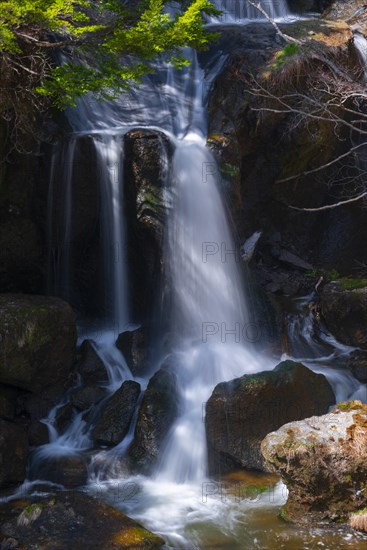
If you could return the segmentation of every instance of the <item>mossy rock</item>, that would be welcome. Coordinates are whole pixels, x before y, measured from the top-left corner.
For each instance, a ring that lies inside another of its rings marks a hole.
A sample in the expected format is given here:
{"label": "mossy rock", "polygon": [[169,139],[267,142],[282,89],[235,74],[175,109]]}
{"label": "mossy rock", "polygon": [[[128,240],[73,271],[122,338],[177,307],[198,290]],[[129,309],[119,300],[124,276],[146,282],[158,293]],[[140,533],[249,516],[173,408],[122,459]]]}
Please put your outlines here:
{"label": "mossy rock", "polygon": [[66,381],[73,363],[75,355],[76,335],[75,315],[70,306],[58,298],[38,296],[7,294],[0,294],[0,339],[2,352],[0,356],[0,383],[7,384],[33,392],[38,392],[50,386]]}

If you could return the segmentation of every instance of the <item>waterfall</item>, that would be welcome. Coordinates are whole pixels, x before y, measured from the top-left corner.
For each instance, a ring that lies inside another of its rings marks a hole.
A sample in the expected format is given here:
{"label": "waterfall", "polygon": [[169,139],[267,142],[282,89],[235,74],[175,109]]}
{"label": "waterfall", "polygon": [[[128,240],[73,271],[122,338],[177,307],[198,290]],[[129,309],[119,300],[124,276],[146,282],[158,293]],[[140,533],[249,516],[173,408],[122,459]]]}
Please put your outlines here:
{"label": "waterfall", "polygon": [[[215,3],[217,8],[223,11],[223,15],[217,18],[212,19],[213,22],[227,23],[231,24],[240,23],[257,20],[265,20],[265,17],[263,13],[253,5],[245,0],[217,0]],[[265,11],[270,18],[278,21],[286,18],[290,15],[287,3],[287,0],[256,0],[253,2],[257,5],[260,4],[261,8]]]}
{"label": "waterfall", "polygon": [[126,253],[126,242],[124,221],[123,180],[123,150],[121,136],[102,134],[93,141],[97,155],[97,163],[100,168],[100,185],[102,200],[102,210],[101,214],[102,224],[102,231],[103,255],[105,266],[105,289],[112,289],[107,295],[107,309],[110,313],[109,317],[113,319],[115,331],[118,334],[127,328],[128,320],[128,310]]}
{"label": "waterfall", "polygon": [[355,32],[353,36],[353,42],[359,56],[363,70],[363,81],[367,83],[367,40],[365,36],[359,32]]}
{"label": "waterfall", "polygon": [[[90,138],[98,179],[100,202],[100,259],[103,264],[104,309],[102,313],[111,323],[100,334],[94,348],[108,369],[109,381],[104,390],[111,396],[124,380],[133,378],[124,359],[114,344],[116,337],[130,322],[126,244],[129,228],[124,225],[124,135],[130,129],[143,127],[164,132],[171,141],[173,152],[166,191],[167,207],[164,241],[164,261],[170,297],[165,315],[168,323],[170,364],[177,374],[180,412],[167,436],[161,457],[151,478],[140,476],[123,479],[118,463],[133,439],[137,410],[126,438],[113,449],[100,451],[91,458],[89,485],[97,484],[97,491],[108,490],[112,483],[126,483],[138,487],[131,501],[112,502],[155,531],[164,534],[174,548],[195,548],[185,526],[207,521],[214,530],[220,522],[224,542],[234,523],[243,518],[243,502],[224,507],[221,493],[208,505],[202,498],[203,484],[207,483],[207,455],[204,418],[205,405],[217,383],[274,367],[274,360],[256,356],[251,344],[251,314],[248,307],[240,254],[232,234],[222,194],[220,171],[214,158],[206,146],[208,92],[226,59],[220,51],[213,52],[206,64],[200,63],[195,51],[185,50],[190,65],[180,72],[163,63],[155,75],[146,76],[138,90],[132,90],[111,103],[101,104],[89,97],[78,101],[78,107],[67,112],[73,133],[68,143],[55,150],[52,157],[49,193],[50,287],[58,293],[63,285],[69,290],[65,297],[72,295],[72,256],[69,243],[73,243],[73,226],[75,203],[73,190],[76,185],[73,168],[79,140]],[[58,434],[53,425],[58,405],[50,414],[48,420],[53,441],[39,451],[39,458],[43,459],[61,452],[78,452],[92,447],[89,430],[81,414],[75,416],[74,421],[64,434]],[[312,326],[311,316],[295,318],[289,328],[294,345],[293,356],[303,357],[310,368],[321,371],[322,356],[338,343],[327,338],[318,346],[314,355],[309,355]],[[225,10],[225,14],[214,22],[240,22],[262,18],[258,11],[243,1],[224,0],[217,6]],[[331,369],[326,373],[338,397],[346,397],[341,388],[348,387],[351,395],[360,396],[361,386],[341,372],[335,373]],[[288,15],[286,1],[261,2],[270,15],[278,19]],[[249,535],[245,542],[242,535],[241,548],[258,548],[257,538]],[[284,498],[279,484],[272,505],[278,505]],[[63,178],[62,198],[57,184],[59,176]],[[341,359],[349,352],[339,345]],[[55,241],[64,253],[55,253]],[[149,381],[139,379],[143,390]],[[94,337],[93,330],[86,335]]]}

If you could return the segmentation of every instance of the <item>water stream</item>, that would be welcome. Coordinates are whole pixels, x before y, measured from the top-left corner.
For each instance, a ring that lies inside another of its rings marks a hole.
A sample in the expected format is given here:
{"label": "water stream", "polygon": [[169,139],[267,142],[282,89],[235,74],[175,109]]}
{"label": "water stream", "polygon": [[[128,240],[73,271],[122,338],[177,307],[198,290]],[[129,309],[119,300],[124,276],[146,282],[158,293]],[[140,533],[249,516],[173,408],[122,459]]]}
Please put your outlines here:
{"label": "water stream", "polygon": [[[147,77],[137,92],[133,91],[112,103],[100,104],[92,99],[81,100],[77,108],[67,114],[74,133],[68,144],[53,153],[49,200],[49,238],[54,243],[56,204],[63,204],[58,227],[65,227],[57,237],[64,254],[55,259],[51,246],[49,260],[50,288],[67,298],[71,293],[72,200],[73,156],[78,147],[78,137],[89,135],[93,143],[101,188],[103,281],[106,292],[103,320],[95,348],[107,368],[109,380],[105,385],[106,395],[112,395],[125,379],[133,379],[123,356],[114,345],[117,334],[126,329],[131,321],[130,307],[127,293],[129,273],[126,255],[126,231],[123,212],[124,192],[124,134],[132,128],[143,127],[163,131],[170,139],[173,149],[164,252],[168,283],[172,293],[171,307],[167,313],[170,329],[170,350],[176,369],[182,411],[168,434],[163,455],[152,477],[123,475],[119,465],[133,438],[137,411],[126,438],[112,450],[103,450],[92,457],[87,490],[101,496],[165,537],[168,548],[265,548],[274,549],[319,548],[318,542],[328,540],[322,548],[350,548],[349,535],[343,532],[326,535],[306,532],[282,525],[276,511],[286,498],[286,488],[276,480],[268,481],[268,490],[256,497],[236,493],[238,486],[232,480],[213,482],[208,477],[203,407],[216,384],[249,373],[273,368],[278,361],[257,355],[250,342],[243,337],[245,328],[251,321],[241,268],[220,190],[216,162],[206,146],[207,124],[206,104],[211,84],[223,66],[225,57],[218,51],[202,67],[195,52],[187,50],[186,54],[192,64],[180,72],[169,66],[162,66],[156,75]],[[341,345],[329,335],[314,338],[312,316],[299,313],[305,307],[306,299],[288,325],[292,347],[288,355],[301,359],[313,370],[325,373],[333,387],[338,399],[359,398],[366,400],[366,389],[344,370],[325,368],[335,358],[348,356],[352,350]],[[37,449],[34,460],[41,462],[59,454],[78,453],[92,448],[90,429],[80,412],[65,433],[59,435],[53,423],[59,404],[49,415],[50,443]],[[225,8],[225,23],[244,22],[260,17],[258,11],[242,2],[223,1],[218,7]],[[261,2],[275,18],[287,18],[286,1]],[[63,165],[63,200],[59,201],[55,181],[55,174]],[[94,327],[83,330],[83,336],[96,340]],[[149,380],[140,377],[139,382],[144,390]],[[357,550],[359,542],[351,541],[353,549]]]}

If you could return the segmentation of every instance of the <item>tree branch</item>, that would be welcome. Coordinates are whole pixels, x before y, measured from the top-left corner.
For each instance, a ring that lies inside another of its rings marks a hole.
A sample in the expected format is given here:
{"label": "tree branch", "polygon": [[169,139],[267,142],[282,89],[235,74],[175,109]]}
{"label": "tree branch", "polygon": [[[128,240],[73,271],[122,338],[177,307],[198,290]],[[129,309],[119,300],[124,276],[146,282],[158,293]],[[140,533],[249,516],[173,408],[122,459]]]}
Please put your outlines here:
{"label": "tree branch", "polygon": [[299,211],[304,212],[318,212],[333,209],[340,206],[358,201],[367,196],[367,191],[357,196],[334,204],[316,208],[302,208],[289,205],[286,205],[288,208]]}

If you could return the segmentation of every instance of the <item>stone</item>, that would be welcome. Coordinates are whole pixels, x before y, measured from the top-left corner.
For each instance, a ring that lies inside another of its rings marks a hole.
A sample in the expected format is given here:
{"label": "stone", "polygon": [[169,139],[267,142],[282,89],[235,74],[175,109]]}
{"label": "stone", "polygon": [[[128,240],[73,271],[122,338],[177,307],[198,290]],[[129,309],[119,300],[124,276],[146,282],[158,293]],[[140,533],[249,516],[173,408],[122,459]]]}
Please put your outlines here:
{"label": "stone", "polygon": [[206,416],[205,421],[208,445],[209,469],[211,474],[222,473],[240,468],[266,470],[266,465],[260,450],[261,441],[270,432],[292,420],[298,420],[312,415],[325,413],[331,405],[335,403],[335,398],[329,383],[323,375],[316,374],[302,364],[284,360],[271,371],[265,371],[254,374],[245,375],[237,379],[217,385],[206,405]]}
{"label": "stone", "polygon": [[147,337],[146,330],[142,327],[141,327],[132,331],[127,331],[120,334],[116,342],[116,346],[123,354],[129,368],[134,376],[144,375],[148,369],[147,352]]}
{"label": "stone", "polygon": [[28,440],[27,435],[23,427],[19,426],[15,423],[0,419],[0,488],[22,483],[25,479],[27,459],[28,447]]}
{"label": "stone", "polygon": [[59,407],[56,413],[55,420],[56,427],[59,432],[62,433],[64,432],[70,423],[73,415],[73,408],[72,404],[69,402]]}
{"label": "stone", "polygon": [[28,435],[29,445],[34,446],[38,446],[46,444],[49,442],[49,433],[47,425],[41,422],[37,421],[33,421],[29,426],[28,431]]}
{"label": "stone", "polygon": [[81,375],[85,384],[93,384],[99,382],[103,382],[108,380],[107,372],[103,362],[95,350],[91,341],[89,340],[84,340],[80,348],[81,357],[76,365],[76,369]]}
{"label": "stone", "polygon": [[32,480],[40,479],[63,485],[66,488],[76,488],[87,484],[88,472],[87,461],[85,457],[76,453],[62,456],[46,457],[39,455],[36,451],[31,460],[31,464],[30,475]]}
{"label": "stone", "polygon": [[[348,345],[367,349],[367,279],[364,286],[359,287],[364,281],[359,282],[346,279],[339,281],[333,281],[325,285],[321,294],[321,311],[327,327],[332,334],[341,342]],[[352,287],[354,282],[357,288]]]}
{"label": "stone", "polygon": [[169,430],[176,418],[178,413],[178,404],[177,381],[176,374],[167,368],[163,367],[156,372],[150,380],[142,401],[136,426],[134,436],[134,440],[129,450],[130,463],[133,470],[149,473],[152,469],[160,456],[164,441]]}
{"label": "stone", "polygon": [[7,546],[3,548],[36,548],[40,550],[115,550],[140,548],[148,550],[162,548],[165,541],[160,537],[145,529],[142,525],[131,519],[115,508],[83,493],[69,491],[49,496],[43,499],[37,498],[14,501],[4,504],[0,508],[0,512],[4,520],[0,528],[0,539],[5,538],[7,545],[12,540],[18,543],[14,546]]}
{"label": "stone", "polygon": [[139,384],[134,381],[125,381],[117,391],[108,399],[99,416],[92,434],[92,439],[98,444],[112,446],[118,444],[126,435],[129,429],[139,396],[141,389]]}
{"label": "stone", "polygon": [[367,504],[367,406],[358,401],[341,403],[329,413],[321,416],[315,416],[299,421],[287,423],[277,430],[267,435],[261,443],[261,450],[269,470],[280,474],[289,491],[288,498],[282,512],[282,517],[291,521],[308,526],[321,524],[325,522],[346,522],[350,513],[366,508]]}
{"label": "stone", "polygon": [[78,410],[83,411],[100,402],[106,396],[106,392],[103,388],[96,386],[85,386],[85,387],[78,389],[72,394],[70,398],[71,402]]}
{"label": "stone", "polygon": [[0,418],[11,420],[14,418],[15,410],[15,406],[17,394],[17,391],[14,389],[6,386],[0,385]]}
{"label": "stone", "polygon": [[66,381],[70,372],[75,357],[76,332],[75,315],[69,305],[56,297],[0,294],[0,343],[1,347],[0,362],[0,383],[7,384],[33,392],[39,392],[49,386]]}

